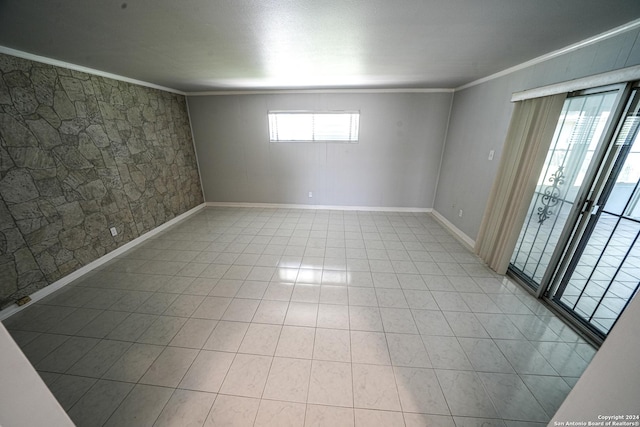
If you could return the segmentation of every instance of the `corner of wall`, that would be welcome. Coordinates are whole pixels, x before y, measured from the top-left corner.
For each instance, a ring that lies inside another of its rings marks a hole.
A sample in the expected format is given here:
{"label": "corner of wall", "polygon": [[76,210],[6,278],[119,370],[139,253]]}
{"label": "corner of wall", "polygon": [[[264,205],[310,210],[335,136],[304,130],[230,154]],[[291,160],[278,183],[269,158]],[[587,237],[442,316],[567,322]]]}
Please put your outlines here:
{"label": "corner of wall", "polygon": [[196,163],[200,185],[202,196],[203,203],[206,202],[204,188],[198,155],[193,128],[190,109],[188,96],[185,96],[185,101],[189,123],[191,135],[191,139],[196,161]]}
{"label": "corner of wall", "polygon": [[442,147],[438,169],[435,186],[433,198],[432,202],[432,206],[435,213],[436,206],[436,202],[440,181],[440,176],[442,171],[442,167],[449,133],[449,128],[451,123],[451,119],[455,97],[455,90],[451,95],[451,100],[448,113],[444,136],[443,137]]}
{"label": "corner of wall", "polygon": [[475,247],[475,240],[472,239],[448,220],[444,216],[434,209],[431,213],[436,220],[447,229],[468,249],[473,252]]}

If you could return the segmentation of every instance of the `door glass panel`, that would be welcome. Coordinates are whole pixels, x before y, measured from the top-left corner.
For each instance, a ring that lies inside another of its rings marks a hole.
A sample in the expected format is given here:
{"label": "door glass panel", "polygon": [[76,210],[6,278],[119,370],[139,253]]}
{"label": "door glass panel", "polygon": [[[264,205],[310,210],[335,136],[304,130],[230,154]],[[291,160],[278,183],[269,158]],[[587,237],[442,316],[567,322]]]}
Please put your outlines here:
{"label": "door glass panel", "polygon": [[541,173],[511,260],[510,269],[531,286],[535,288],[539,287],[561,234],[593,158],[616,100],[617,91],[570,97],[565,102]]}
{"label": "door glass panel", "polygon": [[600,207],[591,218],[568,270],[554,297],[562,306],[587,323],[601,335],[605,336],[638,289],[640,281],[640,139],[638,132],[640,121],[640,97],[634,96],[614,146],[615,162],[599,201]]}

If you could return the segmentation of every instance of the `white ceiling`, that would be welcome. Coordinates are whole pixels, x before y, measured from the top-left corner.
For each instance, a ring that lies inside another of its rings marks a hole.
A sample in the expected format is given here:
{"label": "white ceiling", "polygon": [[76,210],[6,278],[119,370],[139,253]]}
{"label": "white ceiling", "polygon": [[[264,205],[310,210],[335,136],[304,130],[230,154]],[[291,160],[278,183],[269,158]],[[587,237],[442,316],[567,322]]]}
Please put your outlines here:
{"label": "white ceiling", "polygon": [[313,88],[454,88],[630,22],[640,17],[640,0],[203,0],[0,0],[0,45],[10,48],[183,91]]}

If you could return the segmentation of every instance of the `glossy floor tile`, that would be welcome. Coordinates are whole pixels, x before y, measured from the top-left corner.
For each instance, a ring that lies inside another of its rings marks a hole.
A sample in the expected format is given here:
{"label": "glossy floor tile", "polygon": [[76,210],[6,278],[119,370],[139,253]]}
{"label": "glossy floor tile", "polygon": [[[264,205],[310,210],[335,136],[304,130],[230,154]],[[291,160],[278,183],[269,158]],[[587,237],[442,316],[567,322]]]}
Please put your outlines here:
{"label": "glossy floor tile", "polygon": [[428,214],[245,208],[206,208],[3,322],[76,425],[235,426],[407,426],[546,425],[596,352],[560,320],[512,282],[491,272]]}

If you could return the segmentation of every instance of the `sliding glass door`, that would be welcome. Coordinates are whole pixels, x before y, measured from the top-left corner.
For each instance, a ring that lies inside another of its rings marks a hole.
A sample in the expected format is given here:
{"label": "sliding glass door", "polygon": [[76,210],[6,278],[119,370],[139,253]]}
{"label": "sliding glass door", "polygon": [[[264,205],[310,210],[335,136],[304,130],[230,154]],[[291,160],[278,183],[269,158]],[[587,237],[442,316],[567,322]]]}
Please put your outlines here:
{"label": "sliding glass door", "polygon": [[532,200],[511,261],[510,269],[535,290],[539,287],[550,264],[554,249],[558,244],[563,230],[572,219],[570,215],[594,158],[594,153],[603,147],[603,133],[611,115],[617,96],[616,90],[570,97],[566,100]]}
{"label": "sliding glass door", "polygon": [[625,307],[638,291],[640,279],[640,91],[637,87],[621,86],[568,96],[564,106],[510,263],[509,272],[555,306],[596,341],[604,339]]}
{"label": "sliding glass door", "polygon": [[572,257],[567,270],[552,296],[553,300],[590,327],[599,335],[606,335],[630,300],[637,293],[640,282],[640,165],[640,139],[638,130],[640,123],[640,97],[638,91],[634,90],[626,113],[612,147],[610,157],[612,165],[596,205],[591,209],[589,221]]}

